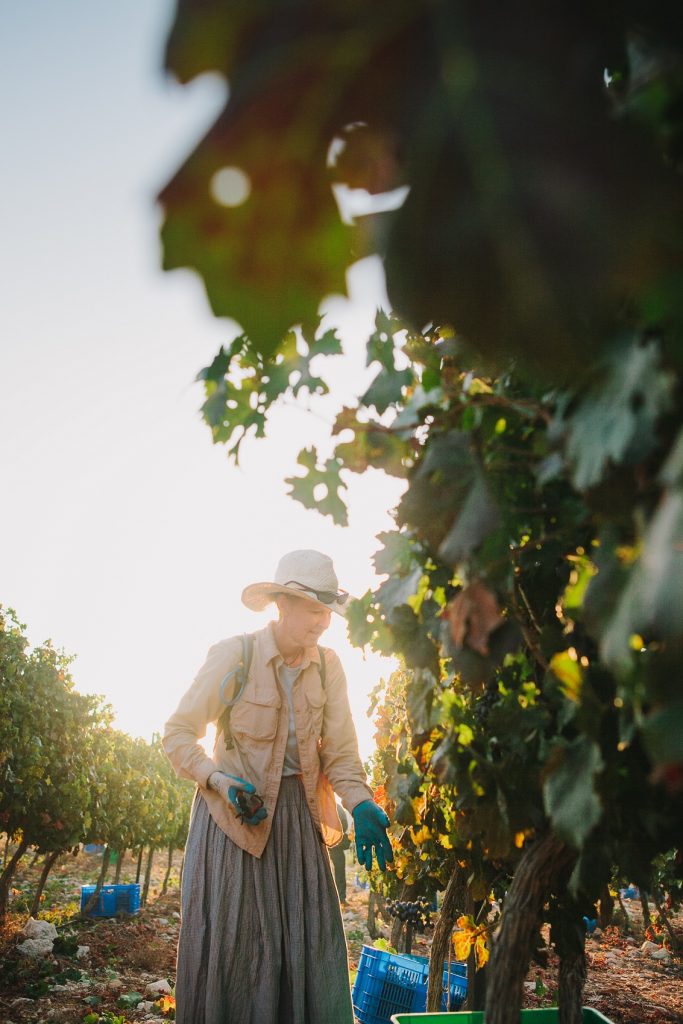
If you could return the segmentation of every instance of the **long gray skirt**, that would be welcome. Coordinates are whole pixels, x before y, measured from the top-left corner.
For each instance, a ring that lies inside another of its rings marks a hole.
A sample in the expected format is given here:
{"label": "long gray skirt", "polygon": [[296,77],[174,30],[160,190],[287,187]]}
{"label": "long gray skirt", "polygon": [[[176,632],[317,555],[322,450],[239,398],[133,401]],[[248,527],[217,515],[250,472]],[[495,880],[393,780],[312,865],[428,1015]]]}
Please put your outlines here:
{"label": "long gray skirt", "polygon": [[271,833],[262,858],[256,858],[235,845],[214,822],[200,793],[195,797],[185,855],[181,901],[182,916],[178,950],[176,993],[176,1021],[180,1024],[353,1024],[347,953],[340,908],[326,850],[313,824],[299,777],[283,777]]}

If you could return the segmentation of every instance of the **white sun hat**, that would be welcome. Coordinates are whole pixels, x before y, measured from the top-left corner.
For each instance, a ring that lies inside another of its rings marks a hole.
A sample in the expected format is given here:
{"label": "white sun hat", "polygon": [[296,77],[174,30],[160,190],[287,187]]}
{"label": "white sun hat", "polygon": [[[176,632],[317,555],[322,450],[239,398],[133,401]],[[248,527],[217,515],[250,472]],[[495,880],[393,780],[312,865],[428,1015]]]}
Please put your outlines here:
{"label": "white sun hat", "polygon": [[338,580],[330,557],[315,550],[305,549],[291,552],[283,556],[277,567],[274,581],[254,583],[246,587],[242,594],[242,601],[250,610],[261,611],[280,594],[289,593],[324,606],[342,616],[345,615],[345,604],[349,597],[348,593],[339,589]]}

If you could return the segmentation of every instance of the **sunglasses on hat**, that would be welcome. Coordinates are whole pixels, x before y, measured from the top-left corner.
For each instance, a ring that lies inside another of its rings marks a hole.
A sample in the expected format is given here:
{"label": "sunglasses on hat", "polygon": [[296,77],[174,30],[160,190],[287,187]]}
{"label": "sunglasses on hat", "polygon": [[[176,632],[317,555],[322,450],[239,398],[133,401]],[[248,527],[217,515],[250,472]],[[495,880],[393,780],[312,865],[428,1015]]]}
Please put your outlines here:
{"label": "sunglasses on hat", "polygon": [[326,605],[337,604],[342,605],[349,599],[349,594],[344,591],[335,592],[329,591],[320,591],[294,580],[290,580],[283,586],[295,586],[307,593],[314,595],[319,602]]}

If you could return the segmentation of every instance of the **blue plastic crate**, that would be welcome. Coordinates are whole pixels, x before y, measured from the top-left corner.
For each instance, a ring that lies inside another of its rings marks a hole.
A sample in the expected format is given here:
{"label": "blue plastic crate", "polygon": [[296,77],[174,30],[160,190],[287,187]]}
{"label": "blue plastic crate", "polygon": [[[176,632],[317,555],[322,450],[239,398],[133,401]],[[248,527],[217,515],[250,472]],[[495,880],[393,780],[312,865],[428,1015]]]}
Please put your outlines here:
{"label": "blue plastic crate", "polygon": [[[139,912],[140,906],[140,885],[137,883],[127,884],[107,885],[102,887],[96,903],[88,916],[99,917],[112,917],[121,912],[132,914]],[[95,890],[95,885],[81,886],[81,912],[85,910],[86,903]]]}
{"label": "blue plastic crate", "polygon": [[[414,955],[390,953],[367,946],[363,946],[352,994],[352,998],[355,1014],[360,1024],[390,1024],[391,1015],[398,1013],[424,1012],[426,1008],[429,967],[429,958]],[[454,961],[450,965],[450,1010],[457,1010],[463,1003],[467,990],[466,964]],[[448,981],[448,964],[444,964],[442,1010],[447,1009]]]}
{"label": "blue plastic crate", "polygon": [[620,894],[622,898],[630,900],[636,899],[640,898],[640,893],[638,887],[630,885],[629,886],[620,890]]}

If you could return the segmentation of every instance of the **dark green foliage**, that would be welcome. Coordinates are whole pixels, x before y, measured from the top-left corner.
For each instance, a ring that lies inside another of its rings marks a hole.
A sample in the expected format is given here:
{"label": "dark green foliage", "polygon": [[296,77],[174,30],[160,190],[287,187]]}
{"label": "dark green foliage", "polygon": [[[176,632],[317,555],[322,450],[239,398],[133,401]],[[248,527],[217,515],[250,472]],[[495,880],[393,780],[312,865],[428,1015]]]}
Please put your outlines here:
{"label": "dark green foliage", "polygon": [[583,843],[602,816],[602,808],[594,786],[594,776],[604,768],[598,745],[583,734],[570,742],[559,740],[551,748],[547,764],[548,777],[544,789],[545,806],[555,831],[572,845]]}
{"label": "dark green foliage", "polygon": [[[310,363],[317,356],[341,355],[341,346],[334,332],[328,331],[318,338],[303,336],[298,340],[295,332],[289,332],[274,355],[265,356],[253,348],[244,336],[232,342],[227,351],[222,348],[209,366],[200,372],[197,379],[204,381],[207,398],[202,408],[204,418],[211,428],[214,442],[230,444],[229,453],[237,460],[241,443],[252,428],[256,437],[264,436],[268,407],[285,392],[290,392],[296,397],[304,388],[311,394],[325,394],[329,390],[327,384],[311,372]],[[305,354],[300,354],[299,348],[305,348]]]}
{"label": "dark green foliage", "polygon": [[[112,728],[112,712],[98,697],[77,693],[69,673],[70,659],[47,644],[30,650],[23,630],[12,611],[0,608],[0,828],[10,837],[46,854],[69,851],[82,842],[104,843],[116,852],[149,844],[182,847],[186,837],[193,785],[177,778],[156,736],[150,744]],[[5,873],[0,894],[0,918],[4,916],[11,875]]]}
{"label": "dark green foliage", "polygon": [[[225,109],[160,196],[167,215],[163,231],[166,267],[193,265],[202,274],[214,313],[237,318],[261,353],[273,353],[292,324],[314,322],[321,298],[342,291],[346,264],[376,247],[384,255],[392,303],[416,325],[448,321],[489,356],[522,353],[536,364],[565,372],[592,354],[618,309],[624,318],[645,316],[680,327],[681,308],[677,234],[682,202],[675,171],[682,149],[678,100],[681,91],[680,26],[673,26],[670,5],[632,6],[523,4],[508,18],[491,2],[429,3],[419,0],[364,5],[328,0],[285,7],[265,0],[238,11],[218,1],[181,0],[167,50],[167,66],[184,82],[209,69],[225,74],[231,89]],[[330,186],[333,182],[377,194],[408,184],[409,196],[398,210],[359,218],[353,229],[341,223]],[[249,178],[250,196],[236,207],[214,201],[210,186],[213,175],[223,167],[237,167]]]}
{"label": "dark green foliage", "polygon": [[[615,876],[650,885],[661,859],[680,843],[683,797],[681,662],[683,651],[683,283],[681,248],[683,125],[683,21],[669,4],[521,5],[508,17],[490,2],[302,3],[286,10],[266,0],[238,13],[217,1],[181,0],[168,48],[168,65],[185,81],[211,66],[227,75],[232,91],[224,113],[164,193],[166,265],[193,265],[203,275],[214,311],[234,316],[247,332],[207,375],[207,416],[216,440],[230,440],[233,455],[250,426],[262,435],[268,406],[298,389],[286,371],[261,384],[264,368],[292,359],[292,323],[314,339],[314,312],[327,290],[337,290],[345,266],[372,248],[382,255],[394,314],[379,311],[366,359],[378,372],[356,406],[341,409],[332,434],[353,431],[324,461],[310,448],[298,457],[306,475],[290,480],[294,496],[343,523],[345,475],[374,467],[407,479],[393,532],[382,533],[375,567],[389,578],[348,609],[352,642],[401,655],[404,670],[374,697],[379,720],[374,779],[401,831],[397,869],[408,883],[447,877],[457,857],[476,900],[504,891],[529,843],[553,830],[569,850],[571,880],[558,879],[552,902],[558,944],[576,954],[575,915]],[[378,194],[407,184],[407,199],[396,209],[359,218],[352,229],[334,221],[329,182]],[[210,203],[209,178],[222,165],[241,165],[252,180],[252,195],[242,207],[227,210]],[[297,242],[278,264],[288,231]]]}

